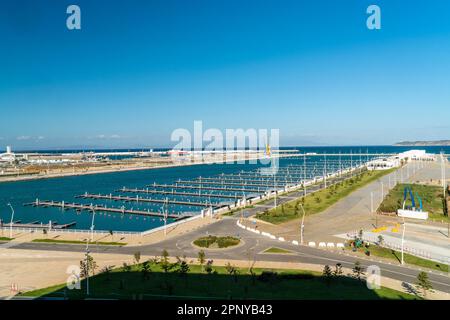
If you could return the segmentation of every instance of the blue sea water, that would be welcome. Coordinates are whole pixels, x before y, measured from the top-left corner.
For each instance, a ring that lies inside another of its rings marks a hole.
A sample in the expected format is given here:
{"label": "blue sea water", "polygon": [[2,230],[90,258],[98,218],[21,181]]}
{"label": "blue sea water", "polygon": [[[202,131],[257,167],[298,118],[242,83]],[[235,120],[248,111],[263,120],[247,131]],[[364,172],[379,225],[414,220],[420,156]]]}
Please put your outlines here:
{"label": "blue sea water", "polygon": [[[75,196],[83,194],[87,192],[95,194],[110,194],[123,187],[132,188],[143,188],[155,182],[161,184],[174,184],[178,179],[187,180],[203,177],[210,177],[222,174],[234,174],[244,171],[257,170],[262,164],[238,164],[221,164],[199,165],[108,173],[47,179],[0,183],[0,218],[5,222],[10,222],[11,212],[7,204],[11,203],[15,211],[14,221],[19,220],[23,223],[38,221],[45,223],[56,221],[60,224],[76,222],[75,229],[89,229],[91,222],[91,213],[84,211],[78,213],[72,210],[63,210],[56,208],[39,208],[28,206],[22,204],[32,202],[36,199],[84,203],[104,204],[109,207],[122,207],[162,212],[162,204],[132,203],[126,203],[107,200],[94,200],[76,199]],[[162,219],[158,218],[98,212],[95,217],[95,230],[143,231],[163,225]],[[412,147],[371,146],[369,147],[294,147],[301,152],[330,153],[396,153],[412,149]],[[324,161],[323,157],[308,157],[308,177],[314,174],[310,171],[315,170],[315,175],[321,175],[323,169]],[[201,207],[170,205],[168,209],[170,213],[189,212],[200,213]],[[303,158],[280,159],[280,167],[285,167],[291,165],[302,165]],[[420,147],[415,149],[425,149],[429,152],[434,153],[445,152],[450,154],[450,147]],[[336,170],[337,159],[328,157],[327,167],[328,172]],[[207,201],[203,198],[176,197],[178,199],[196,201]],[[140,196],[161,199],[167,196],[139,194]],[[363,157],[356,156],[351,159],[354,163],[367,160]],[[345,166],[349,166],[349,157],[342,157]],[[225,200],[215,199],[211,202],[220,202]],[[199,190],[179,190],[190,192]],[[134,194],[124,194],[120,195],[134,196]],[[218,191],[209,191],[214,194]]]}

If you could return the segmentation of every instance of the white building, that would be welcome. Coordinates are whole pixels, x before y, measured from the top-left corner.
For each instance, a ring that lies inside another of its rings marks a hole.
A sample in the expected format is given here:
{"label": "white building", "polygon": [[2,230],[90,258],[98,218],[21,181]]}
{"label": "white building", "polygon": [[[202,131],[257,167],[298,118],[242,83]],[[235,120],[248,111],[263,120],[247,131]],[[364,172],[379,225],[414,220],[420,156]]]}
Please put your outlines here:
{"label": "white building", "polygon": [[400,160],[396,157],[389,157],[385,158],[381,158],[372,160],[368,162],[367,166],[368,170],[386,170],[400,166]]}
{"label": "white building", "polygon": [[399,154],[399,156],[398,156],[400,160],[405,160],[409,161],[411,160],[428,161],[432,161],[436,160],[434,154],[429,154],[424,150],[410,150]]}
{"label": "white building", "polygon": [[1,154],[0,155],[0,162],[8,162],[10,163],[15,161],[16,157],[16,155],[11,151],[11,147],[9,146],[6,147],[6,152]]}

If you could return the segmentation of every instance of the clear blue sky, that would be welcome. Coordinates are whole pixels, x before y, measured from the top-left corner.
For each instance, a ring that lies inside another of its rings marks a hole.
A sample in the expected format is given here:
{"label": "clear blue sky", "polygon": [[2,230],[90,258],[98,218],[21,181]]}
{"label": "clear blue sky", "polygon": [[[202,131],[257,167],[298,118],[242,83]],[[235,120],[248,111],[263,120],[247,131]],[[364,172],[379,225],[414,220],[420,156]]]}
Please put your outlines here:
{"label": "clear blue sky", "polygon": [[[0,5],[0,106],[2,122],[0,128],[0,147],[10,143],[15,148],[90,147],[156,147],[169,145],[171,131],[180,127],[191,129],[195,120],[202,120],[206,128],[280,128],[282,145],[346,145],[389,144],[400,140],[423,139],[450,139],[450,2],[446,0],[411,1],[389,0],[310,0],[306,1],[218,0],[130,0],[126,1],[88,0],[1,0]],[[382,30],[372,32],[366,28],[366,7],[377,3],[382,9]],[[82,11],[82,31],[69,31],[66,27],[66,9],[69,4],[78,4]]]}

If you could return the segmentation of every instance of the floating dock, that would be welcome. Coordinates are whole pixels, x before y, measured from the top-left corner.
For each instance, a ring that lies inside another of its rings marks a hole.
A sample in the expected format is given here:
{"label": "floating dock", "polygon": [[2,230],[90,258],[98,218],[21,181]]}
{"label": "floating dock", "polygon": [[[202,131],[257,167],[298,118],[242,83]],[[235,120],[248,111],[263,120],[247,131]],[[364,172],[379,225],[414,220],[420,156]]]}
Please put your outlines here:
{"label": "floating dock", "polygon": [[200,202],[175,200],[163,199],[155,199],[139,197],[138,194],[136,197],[132,197],[116,195],[108,194],[110,195],[97,194],[93,194],[86,193],[75,197],[76,198],[91,199],[98,200],[102,199],[107,200],[121,201],[128,202],[139,202],[154,203],[169,204],[191,206],[206,207],[210,207],[217,208],[222,206],[216,203]]}
{"label": "floating dock", "polygon": [[265,193],[267,189],[262,190],[260,189],[256,189],[234,188],[230,188],[212,187],[196,186],[186,185],[170,184],[172,185],[156,184],[152,184],[154,185],[149,185],[149,187],[161,188],[180,189],[193,189],[208,190],[212,190],[230,192],[236,191],[237,192],[258,193]]}
{"label": "floating dock", "polygon": [[115,213],[148,216],[165,218],[163,217],[172,218],[178,220],[194,216],[191,214],[173,214],[167,213],[167,214],[156,212],[147,211],[130,209],[120,208],[107,207],[102,205],[89,205],[74,203],[67,203],[63,201],[47,201],[38,199],[34,202],[24,204],[24,206],[45,207],[55,207],[63,209],[63,210],[72,209],[79,211],[87,210],[88,211],[94,211]]}
{"label": "floating dock", "polygon": [[116,192],[133,193],[159,194],[165,195],[186,196],[198,197],[211,198],[217,198],[232,199],[236,200],[240,198],[241,197],[236,195],[238,194],[232,195],[226,195],[206,193],[184,192],[178,192],[173,190],[169,191],[160,190],[140,189],[137,188],[133,189],[123,187],[122,189],[116,190]]}

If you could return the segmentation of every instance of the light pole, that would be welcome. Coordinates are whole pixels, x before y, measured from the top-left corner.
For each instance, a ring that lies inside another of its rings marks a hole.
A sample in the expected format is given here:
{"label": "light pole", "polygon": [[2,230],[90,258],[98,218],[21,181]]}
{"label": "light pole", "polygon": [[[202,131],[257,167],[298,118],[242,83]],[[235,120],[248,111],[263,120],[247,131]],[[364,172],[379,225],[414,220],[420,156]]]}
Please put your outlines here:
{"label": "light pole", "polygon": [[14,210],[11,204],[9,203],[7,204],[11,209],[12,214],[11,212],[10,228],[10,234],[9,238],[12,239],[12,230],[14,215]]}
{"label": "light pole", "polygon": [[[87,237],[86,246],[86,251],[85,255],[86,257],[86,266],[85,264],[86,272],[86,295],[89,295],[90,293],[89,280],[89,252],[90,254],[89,247],[89,237]],[[94,220],[95,218],[95,211],[96,210],[92,209],[93,215],[92,217],[90,231],[91,229],[91,241],[93,241]]]}
{"label": "light pole", "polygon": [[306,155],[304,152],[303,171],[303,182],[304,196],[306,196]]}
{"label": "light pole", "polygon": [[303,214],[301,223],[301,227],[300,234],[301,238],[300,241],[302,245],[303,243],[304,227],[305,210],[304,209],[302,204],[300,204],[301,208],[302,208]]}
{"label": "light pole", "polygon": [[403,220],[403,229],[402,233],[401,248],[401,263],[403,266],[404,262],[404,241],[405,231],[406,225],[404,219]]}
{"label": "light pole", "polygon": [[94,208],[92,211],[93,213],[92,217],[90,231],[91,229],[91,242],[93,242],[94,230],[95,213],[95,212]]}

